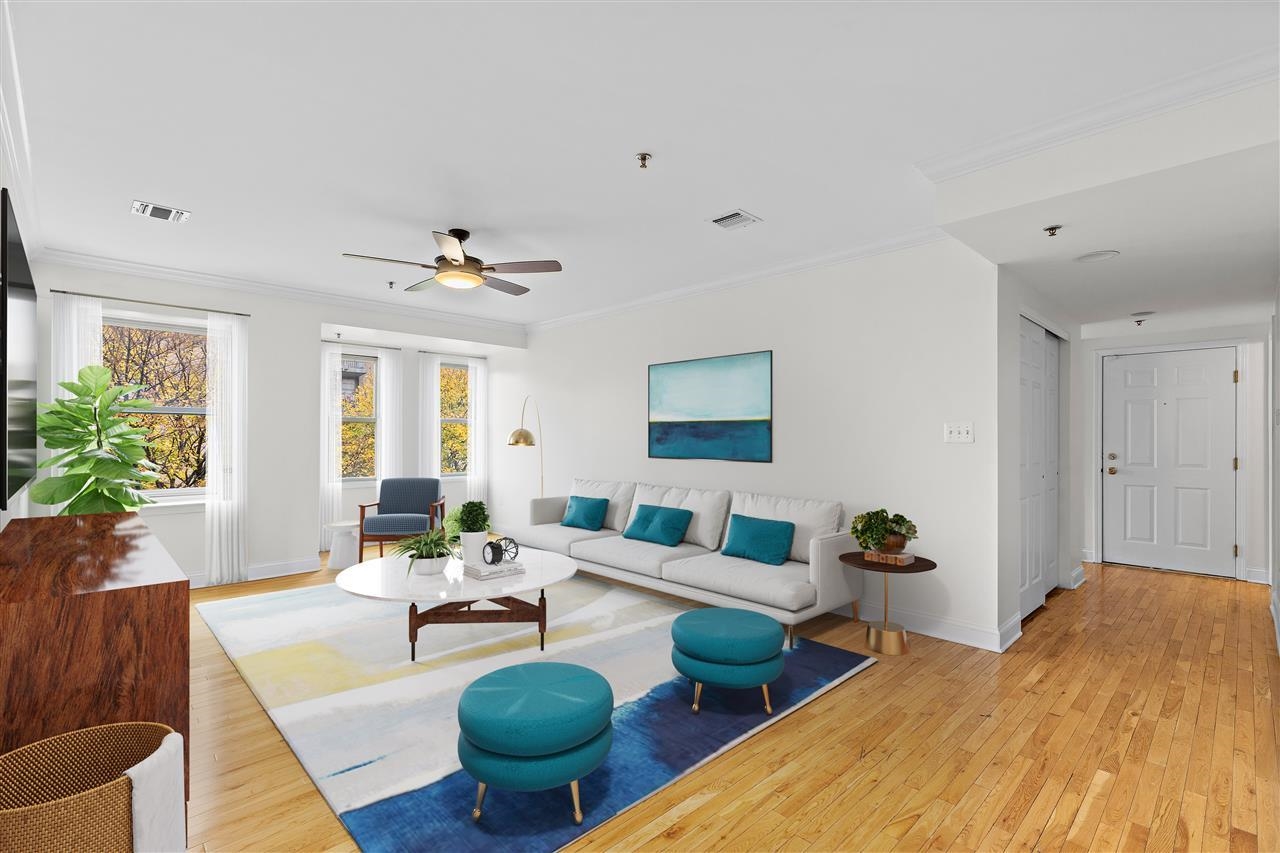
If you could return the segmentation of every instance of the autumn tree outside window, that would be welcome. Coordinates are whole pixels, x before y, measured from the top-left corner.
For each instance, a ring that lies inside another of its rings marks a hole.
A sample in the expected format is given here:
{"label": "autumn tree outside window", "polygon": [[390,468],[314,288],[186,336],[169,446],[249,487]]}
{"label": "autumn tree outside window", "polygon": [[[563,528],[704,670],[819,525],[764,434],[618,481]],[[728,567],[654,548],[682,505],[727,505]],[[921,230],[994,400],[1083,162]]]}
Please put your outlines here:
{"label": "autumn tree outside window", "polygon": [[111,371],[113,384],[136,384],[144,387],[133,395],[151,400],[153,407],[134,416],[136,422],[148,429],[151,446],[147,451],[148,458],[158,466],[159,479],[142,488],[168,491],[202,489],[206,486],[207,441],[207,335],[201,327],[110,317],[103,322],[103,364]]}
{"label": "autumn tree outside window", "polygon": [[442,476],[464,476],[468,470],[468,451],[470,424],[469,385],[469,371],[466,365],[442,363],[440,367],[440,456]]}
{"label": "autumn tree outside window", "polygon": [[376,413],[377,357],[344,353],[341,357],[342,407],[341,446],[342,475],[344,479],[376,477]]}

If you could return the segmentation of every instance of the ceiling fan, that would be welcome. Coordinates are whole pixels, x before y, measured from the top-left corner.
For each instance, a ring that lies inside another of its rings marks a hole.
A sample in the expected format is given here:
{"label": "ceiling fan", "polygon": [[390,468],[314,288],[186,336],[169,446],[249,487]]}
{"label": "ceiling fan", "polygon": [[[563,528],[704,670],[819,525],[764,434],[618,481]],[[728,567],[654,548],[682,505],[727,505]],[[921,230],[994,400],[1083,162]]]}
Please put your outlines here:
{"label": "ceiling fan", "polygon": [[529,288],[490,275],[490,273],[529,273],[562,271],[562,265],[557,260],[539,260],[486,264],[479,258],[466,254],[462,244],[471,236],[467,230],[451,228],[447,233],[433,232],[433,236],[442,254],[432,264],[360,254],[343,253],[343,257],[402,264],[435,271],[434,275],[404,289],[408,291],[423,290],[437,283],[456,289],[470,289],[484,285],[514,296],[519,296],[529,292]]}

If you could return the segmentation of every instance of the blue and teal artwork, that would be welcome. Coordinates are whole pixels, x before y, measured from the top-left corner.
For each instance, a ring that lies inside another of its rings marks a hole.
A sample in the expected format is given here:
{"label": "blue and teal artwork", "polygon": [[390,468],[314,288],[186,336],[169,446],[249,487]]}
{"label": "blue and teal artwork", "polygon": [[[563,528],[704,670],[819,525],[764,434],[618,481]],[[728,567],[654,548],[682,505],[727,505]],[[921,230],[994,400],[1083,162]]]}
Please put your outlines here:
{"label": "blue and teal artwork", "polygon": [[649,454],[650,458],[705,459],[760,462],[772,462],[772,351],[757,352],[649,365]]}

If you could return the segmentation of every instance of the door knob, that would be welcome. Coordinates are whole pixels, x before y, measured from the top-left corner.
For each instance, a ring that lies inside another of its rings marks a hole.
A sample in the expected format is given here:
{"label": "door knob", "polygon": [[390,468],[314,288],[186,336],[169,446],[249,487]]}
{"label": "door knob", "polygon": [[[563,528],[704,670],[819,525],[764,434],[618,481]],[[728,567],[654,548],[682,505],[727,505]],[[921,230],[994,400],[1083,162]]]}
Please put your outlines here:
{"label": "door knob", "polygon": [[1118,473],[1118,469],[1113,466],[1112,467],[1108,467],[1107,472],[1110,475],[1115,475]]}
{"label": "door knob", "polygon": [[1115,460],[1118,458],[1116,453],[1108,453],[1107,455],[1107,459],[1110,460]]}

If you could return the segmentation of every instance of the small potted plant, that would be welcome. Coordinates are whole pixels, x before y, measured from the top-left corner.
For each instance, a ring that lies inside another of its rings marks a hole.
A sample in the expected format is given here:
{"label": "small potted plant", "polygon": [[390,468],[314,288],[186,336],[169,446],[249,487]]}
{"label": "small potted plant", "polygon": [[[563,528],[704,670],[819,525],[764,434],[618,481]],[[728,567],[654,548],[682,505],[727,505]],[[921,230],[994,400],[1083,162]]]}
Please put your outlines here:
{"label": "small potted plant", "polygon": [[902,553],[909,541],[917,538],[918,532],[915,523],[900,514],[890,515],[885,508],[857,515],[853,520],[850,533],[864,550],[890,554]]}
{"label": "small potted plant", "polygon": [[460,506],[458,516],[460,531],[459,537],[462,543],[463,559],[466,565],[478,566],[483,564],[483,550],[488,538],[490,521],[486,506],[482,501],[467,501]]}
{"label": "small potted plant", "polygon": [[393,546],[393,550],[397,555],[410,557],[408,571],[420,575],[442,574],[453,553],[445,530],[436,528],[399,541]]}

